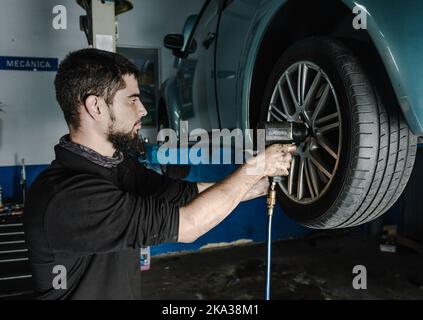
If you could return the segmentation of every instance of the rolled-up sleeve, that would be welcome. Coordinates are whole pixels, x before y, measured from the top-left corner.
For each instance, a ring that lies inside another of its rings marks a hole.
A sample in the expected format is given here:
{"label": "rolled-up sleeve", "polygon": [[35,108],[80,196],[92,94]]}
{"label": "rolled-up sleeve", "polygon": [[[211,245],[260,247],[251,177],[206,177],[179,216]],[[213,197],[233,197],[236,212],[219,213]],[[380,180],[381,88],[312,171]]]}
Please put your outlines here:
{"label": "rolled-up sleeve", "polygon": [[104,180],[95,178],[78,177],[70,185],[52,198],[49,204],[44,224],[51,248],[57,251],[65,251],[83,253],[103,253],[117,251],[149,245],[177,241],[179,225],[179,207],[168,201],[150,196],[143,196],[130,193],[118,189],[115,185]]}

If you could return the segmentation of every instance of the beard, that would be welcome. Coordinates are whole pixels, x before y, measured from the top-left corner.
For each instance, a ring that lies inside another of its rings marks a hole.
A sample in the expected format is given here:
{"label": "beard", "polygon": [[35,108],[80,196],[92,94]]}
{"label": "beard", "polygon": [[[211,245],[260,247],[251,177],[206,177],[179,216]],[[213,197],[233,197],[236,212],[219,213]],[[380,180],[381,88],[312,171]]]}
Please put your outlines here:
{"label": "beard", "polygon": [[140,134],[139,136],[137,132],[131,131],[127,132],[123,132],[115,131],[114,127],[115,127],[116,118],[109,108],[110,117],[112,122],[109,128],[107,136],[108,141],[112,143],[113,147],[118,151],[125,153],[145,154],[145,149],[144,142]]}
{"label": "beard", "polygon": [[121,132],[115,132],[110,129],[107,138],[112,144],[114,148],[118,151],[125,153],[134,153],[141,154],[145,152],[144,146],[144,142],[140,136],[131,132],[127,133]]}

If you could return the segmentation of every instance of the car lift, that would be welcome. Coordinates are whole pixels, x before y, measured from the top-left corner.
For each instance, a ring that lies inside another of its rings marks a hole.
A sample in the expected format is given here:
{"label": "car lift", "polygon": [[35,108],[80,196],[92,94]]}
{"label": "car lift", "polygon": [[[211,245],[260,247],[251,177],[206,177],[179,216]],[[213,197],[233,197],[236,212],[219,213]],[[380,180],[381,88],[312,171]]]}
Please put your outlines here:
{"label": "car lift", "polygon": [[89,45],[95,48],[112,52],[116,52],[116,44],[118,37],[118,24],[116,18],[116,16],[132,9],[133,5],[132,0],[75,0],[86,12],[86,15],[80,17],[80,29],[85,33]]}

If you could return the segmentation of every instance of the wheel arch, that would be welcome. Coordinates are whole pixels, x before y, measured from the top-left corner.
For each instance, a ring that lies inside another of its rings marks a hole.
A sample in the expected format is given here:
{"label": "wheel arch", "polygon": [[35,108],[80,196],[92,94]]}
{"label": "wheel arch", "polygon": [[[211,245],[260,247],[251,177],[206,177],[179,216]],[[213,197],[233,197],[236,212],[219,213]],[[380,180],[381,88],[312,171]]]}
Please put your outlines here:
{"label": "wheel arch", "polygon": [[[354,30],[350,27],[355,16],[352,10],[356,3],[351,0],[329,0],[325,2],[301,0],[282,0],[278,1],[265,1],[253,24],[255,28],[255,35],[250,37],[245,46],[246,50],[241,57],[241,65],[246,65],[245,69],[242,88],[240,93],[243,111],[243,122],[245,127],[253,128],[256,123],[250,123],[250,119],[257,119],[268,76],[280,55],[292,44],[307,37],[318,36],[330,36],[360,44],[359,46],[350,46],[363,59],[372,59],[386,79],[384,79],[393,90],[403,113],[410,128],[415,134],[423,135],[423,127],[420,119],[423,119],[423,108],[418,108],[419,97],[410,97],[406,91],[404,76],[399,72],[396,59],[382,31],[375,22],[374,15],[370,12],[368,18],[368,30]],[[361,51],[365,49],[366,55]],[[423,93],[421,97],[423,103]],[[307,5],[308,9],[304,10]]]}

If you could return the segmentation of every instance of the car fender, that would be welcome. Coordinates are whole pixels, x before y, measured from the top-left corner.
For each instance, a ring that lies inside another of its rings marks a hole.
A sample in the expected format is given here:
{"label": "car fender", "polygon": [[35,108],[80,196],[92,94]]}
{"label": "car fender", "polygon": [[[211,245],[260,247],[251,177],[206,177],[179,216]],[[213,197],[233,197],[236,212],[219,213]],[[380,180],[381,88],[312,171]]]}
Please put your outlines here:
{"label": "car fender", "polygon": [[[402,0],[391,0],[388,5],[385,0],[341,0],[345,5],[352,9],[356,6],[366,13],[367,21],[367,31],[375,46],[384,65],[404,116],[412,132],[417,135],[423,135],[423,65],[420,60],[423,55],[423,39],[420,35],[423,7],[423,2],[419,0],[408,1],[406,6]],[[240,65],[243,69],[240,73],[240,85],[237,93],[238,101],[241,101],[244,128],[248,128],[249,122],[249,100],[255,62],[263,39],[267,29],[277,12],[286,4],[288,0],[262,0],[258,11],[253,19],[248,37],[240,58]]]}

